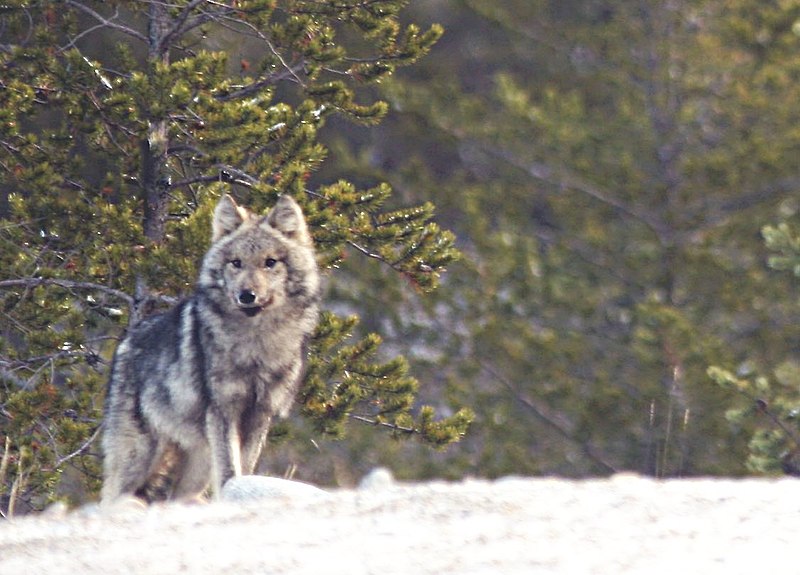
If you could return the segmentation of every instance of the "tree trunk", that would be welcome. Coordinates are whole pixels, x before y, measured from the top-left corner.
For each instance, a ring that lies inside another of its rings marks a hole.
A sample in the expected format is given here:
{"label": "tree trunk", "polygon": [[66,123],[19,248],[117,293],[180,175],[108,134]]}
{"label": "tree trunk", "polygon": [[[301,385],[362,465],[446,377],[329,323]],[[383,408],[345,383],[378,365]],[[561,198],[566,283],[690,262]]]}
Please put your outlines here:
{"label": "tree trunk", "polygon": [[[142,222],[144,235],[151,245],[157,245],[164,241],[165,233],[165,226],[168,215],[170,177],[167,170],[168,135],[166,118],[149,118],[146,138],[140,143],[141,169],[140,184],[144,201]],[[148,70],[152,77],[157,65],[169,63],[169,47],[165,40],[169,29],[170,19],[166,4],[155,2],[150,4],[148,15]],[[135,316],[132,320],[138,320],[148,314],[150,298],[150,288],[141,276],[137,278],[135,298],[137,302]]]}
{"label": "tree trunk", "polygon": [[[141,178],[145,201],[143,226],[145,237],[153,243],[159,243],[163,240],[167,212],[169,179],[166,170],[168,142],[167,135],[167,123],[165,118],[150,118],[146,138],[141,145],[142,178]],[[165,4],[154,2],[149,6],[148,35],[149,42],[148,53],[148,69],[152,75],[157,65],[169,63],[169,50],[164,41],[167,35],[170,18]]]}

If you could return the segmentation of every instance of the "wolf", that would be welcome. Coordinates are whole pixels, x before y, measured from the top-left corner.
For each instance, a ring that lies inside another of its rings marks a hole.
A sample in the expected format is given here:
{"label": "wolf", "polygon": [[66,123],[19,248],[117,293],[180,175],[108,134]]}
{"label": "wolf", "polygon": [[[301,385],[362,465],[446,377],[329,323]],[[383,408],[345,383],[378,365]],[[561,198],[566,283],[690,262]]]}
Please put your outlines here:
{"label": "wolf", "polygon": [[320,293],[320,279],[312,239],[300,207],[290,196],[283,195],[266,215],[259,215],[239,206],[229,194],[219,200],[213,215],[211,245],[204,257],[194,293],[169,311],[149,317],[130,327],[114,353],[104,409],[102,504],[110,503],[124,496],[153,499],[153,492],[170,499],[201,500],[210,483],[215,498],[228,478],[253,473],[273,418],[287,415],[300,384],[307,343],[317,322]]}

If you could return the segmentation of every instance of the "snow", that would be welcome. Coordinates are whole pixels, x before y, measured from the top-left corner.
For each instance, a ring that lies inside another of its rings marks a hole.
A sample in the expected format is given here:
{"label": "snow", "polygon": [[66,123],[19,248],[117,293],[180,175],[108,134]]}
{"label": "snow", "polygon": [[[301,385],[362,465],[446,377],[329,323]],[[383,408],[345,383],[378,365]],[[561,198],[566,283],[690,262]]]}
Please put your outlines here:
{"label": "snow", "polygon": [[358,489],[323,491],[305,484],[261,477],[245,477],[226,485],[223,501],[206,504],[166,504],[147,507],[128,501],[104,511],[95,506],[68,513],[59,510],[0,523],[0,571],[3,575],[76,573],[97,574],[219,574],[322,574],[531,574],[724,573],[785,572],[794,562],[800,527],[800,483],[791,479],[701,479],[660,481],[626,474],[604,479],[573,481],[558,479],[507,478],[495,481],[471,480],[456,483],[434,482],[401,485],[383,469],[367,476]]}

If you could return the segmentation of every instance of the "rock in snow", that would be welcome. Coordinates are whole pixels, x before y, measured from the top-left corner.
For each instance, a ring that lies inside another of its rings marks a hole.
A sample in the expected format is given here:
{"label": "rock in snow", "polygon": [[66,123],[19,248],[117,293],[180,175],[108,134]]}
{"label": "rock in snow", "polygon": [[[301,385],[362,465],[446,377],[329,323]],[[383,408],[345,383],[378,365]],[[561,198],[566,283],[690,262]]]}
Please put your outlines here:
{"label": "rock in snow", "polygon": [[434,482],[415,484],[398,483],[384,474],[375,488],[323,491],[308,485],[267,478],[243,478],[228,486],[223,500],[209,504],[130,506],[111,512],[78,512],[23,517],[0,523],[0,572],[4,575],[63,574],[340,574],[345,575],[488,574],[736,574],[792,572],[800,536],[800,484],[796,480],[730,479],[653,480],[631,475],[584,481],[510,478],[493,481]]}
{"label": "rock in snow", "polygon": [[244,476],[230,479],[224,486],[222,492],[223,501],[240,502],[254,501],[281,498],[286,498],[298,502],[330,497],[328,492],[306,483],[295,481],[290,481],[272,477],[260,476]]}

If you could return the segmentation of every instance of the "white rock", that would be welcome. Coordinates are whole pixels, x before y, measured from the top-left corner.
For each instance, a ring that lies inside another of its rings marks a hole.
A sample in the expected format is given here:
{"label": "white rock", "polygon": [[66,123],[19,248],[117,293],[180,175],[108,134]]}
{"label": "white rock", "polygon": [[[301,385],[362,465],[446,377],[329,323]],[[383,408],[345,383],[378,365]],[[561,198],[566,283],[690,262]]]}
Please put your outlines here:
{"label": "white rock", "polygon": [[50,518],[61,518],[65,516],[69,510],[67,504],[62,501],[56,501],[45,509],[42,514],[42,516]]}
{"label": "white rock", "polygon": [[222,489],[221,499],[228,501],[249,501],[280,498],[289,498],[295,500],[305,500],[325,498],[329,496],[329,493],[310,484],[271,477],[251,475],[231,478]]}
{"label": "white rock", "polygon": [[378,467],[373,469],[363,477],[358,486],[360,490],[378,491],[387,489],[395,485],[395,480],[393,475],[389,469],[382,467]]}

